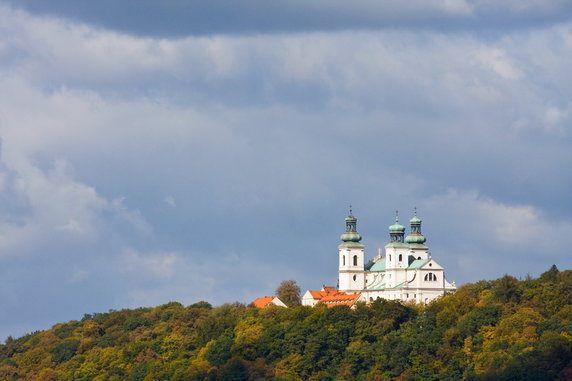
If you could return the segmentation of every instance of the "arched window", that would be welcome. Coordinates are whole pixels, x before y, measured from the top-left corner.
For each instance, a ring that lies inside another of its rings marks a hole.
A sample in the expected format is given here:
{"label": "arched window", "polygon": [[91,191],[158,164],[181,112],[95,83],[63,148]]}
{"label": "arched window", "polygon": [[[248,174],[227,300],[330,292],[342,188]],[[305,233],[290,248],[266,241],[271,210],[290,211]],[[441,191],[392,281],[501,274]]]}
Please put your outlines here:
{"label": "arched window", "polygon": [[402,261],[402,257],[403,259],[402,255],[403,254],[399,254],[399,261]]}
{"label": "arched window", "polygon": [[347,265],[346,264],[345,254],[343,257],[343,266]]}
{"label": "arched window", "polygon": [[354,255],[353,260],[353,265],[356,266],[357,266],[358,262],[358,260],[357,255]]}
{"label": "arched window", "polygon": [[421,259],[420,255],[417,259],[420,260],[421,260]]}
{"label": "arched window", "polygon": [[357,277],[356,275],[353,275],[353,281],[356,281]]}
{"label": "arched window", "polygon": [[427,281],[436,281],[437,279],[436,275],[432,273],[429,273],[425,275],[424,280]]}

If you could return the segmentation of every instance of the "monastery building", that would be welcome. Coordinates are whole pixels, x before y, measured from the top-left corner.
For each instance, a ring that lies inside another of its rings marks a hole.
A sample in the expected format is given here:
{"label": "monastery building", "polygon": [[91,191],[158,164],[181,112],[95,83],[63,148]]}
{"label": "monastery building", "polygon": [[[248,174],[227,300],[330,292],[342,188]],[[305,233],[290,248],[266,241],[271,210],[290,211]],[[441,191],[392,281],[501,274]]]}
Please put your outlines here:
{"label": "monastery building", "polygon": [[[400,224],[397,216],[394,224],[389,227],[390,242],[385,246],[385,257],[380,254],[365,264],[365,246],[359,242],[363,239],[356,229],[357,219],[352,215],[351,208],[350,213],[345,219],[346,231],[341,236],[342,244],[338,245],[339,261],[337,299],[342,299],[341,295],[356,295],[352,301],[344,304],[352,305],[357,301],[370,302],[378,298],[426,303],[449,292],[456,291],[455,283],[446,281],[444,268],[433,259],[425,243],[426,239],[421,232],[421,220],[415,214],[410,221],[410,233],[405,237],[405,227]],[[320,295],[332,295],[332,291],[328,286],[319,291],[307,291],[302,298],[302,304],[312,306],[322,301]]]}

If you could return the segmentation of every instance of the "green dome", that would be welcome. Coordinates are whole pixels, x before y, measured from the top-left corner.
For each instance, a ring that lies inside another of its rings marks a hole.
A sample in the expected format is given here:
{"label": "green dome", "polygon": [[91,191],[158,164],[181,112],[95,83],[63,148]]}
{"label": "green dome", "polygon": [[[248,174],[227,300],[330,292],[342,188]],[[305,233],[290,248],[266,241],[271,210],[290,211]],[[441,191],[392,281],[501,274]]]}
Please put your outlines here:
{"label": "green dome", "polygon": [[396,221],[394,225],[389,226],[389,231],[392,232],[403,232],[405,231],[405,227],[403,225],[399,224],[397,219],[396,217]]}
{"label": "green dome", "polygon": [[362,236],[356,232],[346,232],[340,236],[340,239],[345,242],[359,242],[362,238]]}
{"label": "green dome", "polygon": [[410,221],[410,223],[415,224],[419,224],[423,221],[420,219],[415,215]]}
{"label": "green dome", "polygon": [[340,239],[346,243],[358,243],[362,238],[360,234],[356,231],[357,225],[357,218],[352,215],[351,205],[349,215],[345,219],[346,229],[345,233],[340,236]]}
{"label": "green dome", "polygon": [[422,244],[426,242],[426,239],[423,235],[419,234],[409,234],[405,239],[406,243],[411,244]]}

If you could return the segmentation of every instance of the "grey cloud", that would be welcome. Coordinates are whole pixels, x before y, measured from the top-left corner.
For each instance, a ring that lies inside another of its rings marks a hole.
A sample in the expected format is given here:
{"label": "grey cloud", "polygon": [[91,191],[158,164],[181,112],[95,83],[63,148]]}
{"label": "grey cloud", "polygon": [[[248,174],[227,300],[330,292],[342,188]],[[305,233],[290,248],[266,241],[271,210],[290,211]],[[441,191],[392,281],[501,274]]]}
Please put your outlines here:
{"label": "grey cloud", "polygon": [[341,0],[319,0],[310,2],[301,0],[277,1],[254,0],[235,2],[216,0],[205,1],[159,0],[131,1],[74,1],[8,0],[10,4],[35,13],[67,18],[137,35],[160,36],[175,36],[238,33],[268,33],[322,31],[357,29],[402,28],[424,28],[447,31],[485,28],[500,29],[540,26],[570,19],[572,7],[566,0],[546,2],[532,0],[522,1],[499,2],[487,0],[409,1],[374,1],[362,0],[349,2]]}
{"label": "grey cloud", "polygon": [[[1,302],[19,317],[31,316],[23,325],[7,314],[0,316],[5,335],[80,317],[83,313],[179,299],[189,303],[201,297],[212,302],[241,301],[272,292],[279,280],[295,278],[307,289],[336,283],[336,250],[348,205],[352,203],[370,258],[386,243],[395,208],[406,221],[414,205],[418,206],[435,258],[447,267],[449,279],[461,282],[511,273],[540,272],[554,263],[562,267],[571,265],[556,238],[570,234],[570,142],[570,75],[566,65],[572,55],[570,23],[528,31],[515,30],[493,38],[477,33],[446,34],[415,29],[201,37],[171,39],[139,38],[71,22],[35,16],[0,6],[2,41],[0,48],[0,133],[3,137],[0,238],[4,237],[0,271],[7,287],[0,289]],[[510,239],[519,222],[525,223],[526,241],[502,240],[504,230]],[[481,257],[499,264],[476,273],[470,271]],[[40,318],[41,310],[60,303],[61,307]],[[166,194],[176,201],[176,208],[165,207]],[[551,237],[540,246],[534,246],[540,235]],[[535,232],[535,225],[555,227]],[[468,213],[470,225],[460,224]],[[538,257],[538,250],[552,254]],[[473,14],[478,4],[470,3]],[[207,292],[196,291],[203,284]]]}

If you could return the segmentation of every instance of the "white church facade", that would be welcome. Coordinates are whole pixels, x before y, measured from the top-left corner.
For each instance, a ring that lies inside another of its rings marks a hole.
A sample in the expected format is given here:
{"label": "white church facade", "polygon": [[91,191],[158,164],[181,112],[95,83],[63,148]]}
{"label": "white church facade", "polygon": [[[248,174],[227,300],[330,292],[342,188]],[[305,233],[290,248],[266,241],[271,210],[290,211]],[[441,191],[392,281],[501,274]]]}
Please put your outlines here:
{"label": "white church facade", "polygon": [[370,302],[378,298],[426,303],[449,292],[456,291],[455,283],[446,281],[444,268],[433,259],[425,243],[426,239],[421,232],[421,220],[415,215],[410,221],[410,233],[405,238],[405,227],[399,224],[397,215],[395,224],[389,226],[390,241],[385,247],[385,256],[381,255],[381,249],[377,257],[365,264],[365,247],[360,242],[362,238],[356,229],[357,221],[350,210],[349,216],[345,218],[346,226],[346,232],[340,236],[343,243],[339,245],[339,266],[338,291],[350,294],[360,294],[358,301]]}

